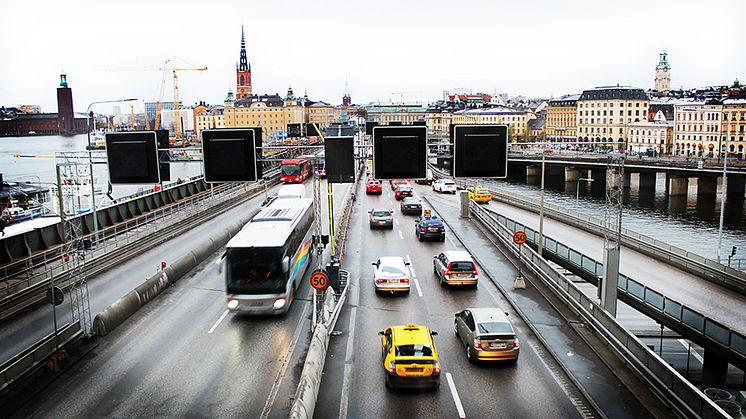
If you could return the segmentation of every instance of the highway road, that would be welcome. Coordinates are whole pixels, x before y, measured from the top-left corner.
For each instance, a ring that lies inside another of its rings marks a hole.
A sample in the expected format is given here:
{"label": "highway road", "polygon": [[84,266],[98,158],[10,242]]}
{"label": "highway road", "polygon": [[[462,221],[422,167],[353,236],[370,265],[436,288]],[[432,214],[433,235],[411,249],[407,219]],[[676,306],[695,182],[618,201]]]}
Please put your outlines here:
{"label": "highway road", "polygon": [[[432,272],[432,256],[443,250],[464,248],[449,226],[445,242],[418,242],[414,233],[414,216],[403,216],[387,183],[382,196],[361,196],[358,200],[361,211],[356,212],[351,226],[352,236],[362,238],[350,242],[344,266],[352,272],[348,302],[336,326],[339,336],[332,337],[315,418],[440,417],[514,418],[521,417],[597,417],[590,402],[567,377],[534,334],[486,276],[484,267],[480,265],[481,281],[479,289],[450,289],[440,287]],[[435,339],[442,368],[440,388],[436,391],[394,391],[385,389],[378,331],[392,325],[412,323],[425,324],[440,334]],[[497,305],[508,311],[522,343],[520,359],[516,365],[472,365],[467,361],[464,348],[453,332],[453,314],[467,307],[493,307]],[[374,293],[371,262],[382,256],[401,256],[411,260],[412,289],[409,295],[379,296]],[[611,393],[604,403],[615,417],[651,417],[634,398],[616,383],[612,373],[600,374],[598,386]],[[395,208],[395,226],[393,230],[369,230],[366,211],[374,207]],[[516,276],[511,264],[498,260],[490,268],[493,272],[510,277]],[[551,330],[564,321],[550,308],[545,319]],[[460,230],[458,235],[477,242],[485,239]],[[456,197],[435,197],[449,204],[452,211],[456,206]],[[427,187],[417,187],[417,195],[432,194]],[[459,217],[450,213],[443,216],[449,221]],[[580,370],[579,374],[593,376],[595,372]],[[578,353],[590,352],[587,348],[575,347]],[[503,257],[493,248],[490,252],[498,259]],[[576,336],[574,345],[582,345],[582,341]]]}
{"label": "highway road", "polygon": [[[217,271],[221,252],[217,252],[110,334],[98,340],[98,347],[20,411],[16,417],[125,417],[184,416],[203,417],[287,417],[310,337],[311,287],[304,281],[295,302],[286,315],[275,317],[242,317],[227,313],[224,281]],[[147,275],[153,273],[160,260],[168,260],[190,249],[194,239],[205,233],[233,222],[238,213],[258,206],[264,198],[263,194],[154,250],[117,267],[116,271],[91,281],[92,309],[95,313],[132,288]],[[349,186],[335,186],[335,212],[340,210],[344,192]],[[319,258],[315,256],[305,276],[308,276]],[[306,182],[307,196],[312,197],[311,182]],[[129,278],[129,284],[119,280],[123,276]]]}

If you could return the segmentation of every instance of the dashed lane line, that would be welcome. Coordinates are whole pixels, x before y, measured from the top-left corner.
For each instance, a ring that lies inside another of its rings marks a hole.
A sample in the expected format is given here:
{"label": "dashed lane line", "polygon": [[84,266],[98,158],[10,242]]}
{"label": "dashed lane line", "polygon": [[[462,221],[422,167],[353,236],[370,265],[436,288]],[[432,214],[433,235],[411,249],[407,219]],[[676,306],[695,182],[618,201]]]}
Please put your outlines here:
{"label": "dashed lane line", "polygon": [[347,419],[350,388],[351,375],[353,363],[354,344],[355,332],[355,323],[357,307],[353,306],[351,309],[350,318],[348,329],[348,338],[346,350],[342,389],[341,393],[339,415],[339,419]]}
{"label": "dashed lane line", "polygon": [[226,309],[220,317],[210,329],[209,328],[208,334],[212,334],[214,330],[215,330],[228,314],[230,310]]}
{"label": "dashed lane line", "polygon": [[465,412],[458,393],[451,375],[451,373],[446,373],[446,376],[452,396],[458,412],[459,418],[463,419],[466,418]]}

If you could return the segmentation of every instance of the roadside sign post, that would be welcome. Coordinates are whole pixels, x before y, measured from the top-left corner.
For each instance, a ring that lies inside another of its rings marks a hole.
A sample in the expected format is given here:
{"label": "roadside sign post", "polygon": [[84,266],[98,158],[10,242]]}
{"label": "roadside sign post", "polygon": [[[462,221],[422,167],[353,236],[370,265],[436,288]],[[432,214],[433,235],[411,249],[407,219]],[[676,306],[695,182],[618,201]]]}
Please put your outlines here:
{"label": "roadside sign post", "polygon": [[513,236],[513,240],[518,246],[518,275],[515,280],[514,285],[514,289],[525,289],[526,287],[525,280],[522,274],[522,245],[526,243],[527,237],[524,231],[516,231]]}
{"label": "roadside sign post", "polygon": [[329,285],[329,278],[326,272],[321,269],[317,269],[311,274],[310,281],[311,285],[314,289],[313,310],[313,317],[312,322],[314,330],[318,320],[318,314],[320,307],[319,300],[319,296],[323,297],[325,294],[325,292]]}

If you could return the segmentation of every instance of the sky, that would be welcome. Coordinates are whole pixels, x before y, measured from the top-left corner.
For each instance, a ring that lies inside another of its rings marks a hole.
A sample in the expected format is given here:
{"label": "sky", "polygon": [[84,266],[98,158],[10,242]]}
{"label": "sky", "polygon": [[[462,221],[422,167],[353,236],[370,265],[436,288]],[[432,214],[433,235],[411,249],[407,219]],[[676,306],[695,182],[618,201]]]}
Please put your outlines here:
{"label": "sky", "polygon": [[[179,72],[179,96],[187,106],[198,101],[221,105],[229,89],[235,90],[235,67],[239,56],[241,24],[244,28],[255,93],[284,95],[290,85],[298,96],[307,91],[309,98],[340,105],[347,81],[354,104],[391,99],[442,99],[444,90],[459,88],[486,93],[506,93],[531,97],[555,97],[597,86],[622,84],[648,89],[653,87],[654,71],[660,52],[668,52],[673,88],[731,84],[737,78],[746,83],[746,54],[744,50],[746,7],[745,0],[505,1],[423,1],[377,0],[365,2],[292,0],[194,1],[33,0],[3,2],[0,35],[0,106],[40,105],[43,112],[56,112],[56,92],[60,72],[65,71],[77,112],[83,112],[91,102],[135,98],[151,101],[159,99],[163,62],[173,56],[181,67],[209,67],[207,72]],[[172,79],[167,78],[163,101],[173,100]],[[93,105],[96,112],[111,112],[111,105]]]}

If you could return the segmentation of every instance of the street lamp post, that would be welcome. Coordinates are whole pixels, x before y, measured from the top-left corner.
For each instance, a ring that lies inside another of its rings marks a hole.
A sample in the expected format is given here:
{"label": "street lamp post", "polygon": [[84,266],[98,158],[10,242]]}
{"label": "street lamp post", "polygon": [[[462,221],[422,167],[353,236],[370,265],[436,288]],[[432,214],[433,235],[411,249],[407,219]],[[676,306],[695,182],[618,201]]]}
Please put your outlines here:
{"label": "street lamp post", "polygon": [[[92,155],[90,133],[90,119],[92,115],[91,109],[93,105],[98,104],[123,102],[136,101],[139,99],[133,98],[125,99],[101,101],[96,101],[89,104],[86,111],[87,125],[87,139],[89,163],[89,180],[91,188],[91,207],[94,229],[94,239],[92,244],[96,246],[98,239],[98,223],[95,202],[95,190]],[[60,213],[65,210],[60,206]],[[61,196],[61,189],[60,194]]]}
{"label": "street lamp post", "polygon": [[542,154],[541,182],[540,199],[539,229],[538,253],[541,258],[543,255],[543,232],[544,210],[544,200],[545,178],[545,157],[546,153],[543,149]]}
{"label": "street lamp post", "polygon": [[717,262],[721,264],[722,235],[724,220],[724,216],[725,206],[727,194],[727,169],[729,150],[729,130],[727,130],[725,138],[725,154],[723,166],[722,195],[721,200],[719,222],[718,239],[717,258]]}
{"label": "street lamp post", "polygon": [[576,209],[579,205],[579,183],[582,181],[592,182],[595,181],[591,178],[579,178],[576,184]]}

